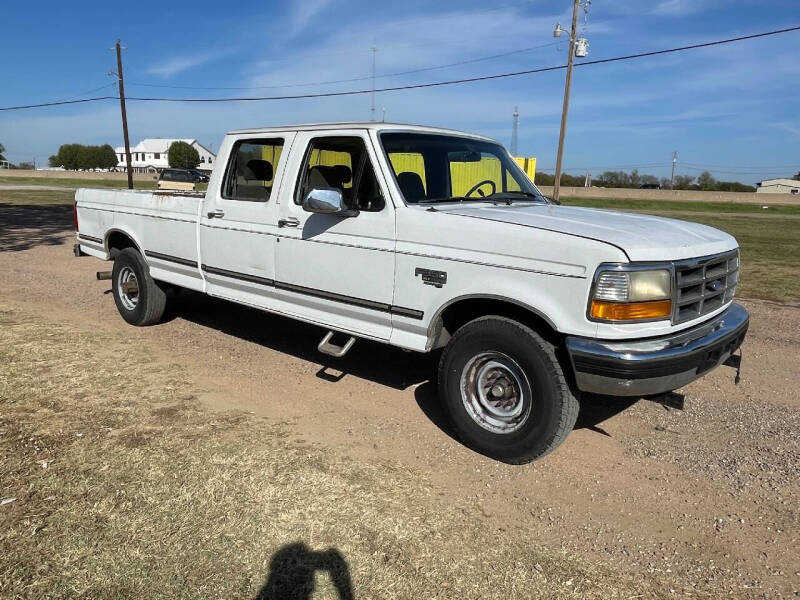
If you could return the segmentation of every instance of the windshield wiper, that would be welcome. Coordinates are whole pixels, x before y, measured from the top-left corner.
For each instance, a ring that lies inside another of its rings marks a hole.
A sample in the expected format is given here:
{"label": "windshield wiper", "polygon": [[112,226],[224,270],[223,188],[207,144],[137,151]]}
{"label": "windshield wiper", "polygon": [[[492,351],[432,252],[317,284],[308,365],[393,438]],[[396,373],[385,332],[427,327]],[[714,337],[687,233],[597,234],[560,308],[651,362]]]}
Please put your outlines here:
{"label": "windshield wiper", "polygon": [[487,200],[498,200],[510,205],[516,200],[530,199],[545,203],[548,201],[543,196],[534,193],[522,191],[508,191],[506,192],[499,192],[486,197]]}
{"label": "windshield wiper", "polygon": [[421,204],[442,203],[449,202],[469,202],[473,201],[492,202],[493,200],[488,197],[476,197],[454,196],[449,197],[433,199],[421,200],[416,203]]}
{"label": "windshield wiper", "polygon": [[442,198],[419,200],[417,204],[428,204],[452,202],[488,202],[496,205],[502,203],[510,205],[516,200],[525,200],[529,199],[544,203],[547,203],[547,199],[538,194],[522,191],[510,191],[506,192],[499,192],[485,197],[475,196],[465,197],[467,196],[454,196]]}

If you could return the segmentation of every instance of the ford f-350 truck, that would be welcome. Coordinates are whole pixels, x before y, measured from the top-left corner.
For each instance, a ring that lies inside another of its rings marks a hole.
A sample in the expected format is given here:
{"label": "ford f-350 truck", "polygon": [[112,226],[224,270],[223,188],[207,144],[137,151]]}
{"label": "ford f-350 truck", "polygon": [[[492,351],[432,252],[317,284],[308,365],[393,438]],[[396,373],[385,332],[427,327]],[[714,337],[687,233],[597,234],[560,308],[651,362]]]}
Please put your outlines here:
{"label": "ford f-350 truck", "polygon": [[552,451],[574,427],[582,395],[647,396],[678,389],[723,363],[733,364],[748,327],[748,312],[733,301],[739,275],[739,250],[734,237],[704,225],[643,215],[556,205],[543,196],[501,144],[485,137],[438,128],[381,123],[346,123],[246,129],[226,134],[206,194],[79,188],[75,205],[76,251],[113,262],[112,287],[117,309],[128,323],[141,326],[159,322],[171,287],[186,288],[319,325],[325,333],[318,350],[342,357],[360,337],[419,352],[441,349],[437,388],[458,435],[474,449],[507,462],[527,462]]}

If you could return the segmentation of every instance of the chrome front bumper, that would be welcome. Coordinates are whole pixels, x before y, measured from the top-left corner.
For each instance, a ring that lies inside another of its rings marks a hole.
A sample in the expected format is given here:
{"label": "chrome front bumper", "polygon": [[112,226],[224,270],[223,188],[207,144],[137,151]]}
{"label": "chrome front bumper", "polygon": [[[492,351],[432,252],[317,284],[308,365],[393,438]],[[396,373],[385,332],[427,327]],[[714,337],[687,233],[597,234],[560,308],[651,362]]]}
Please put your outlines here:
{"label": "chrome front bumper", "polygon": [[573,337],[567,337],[566,342],[574,372],[577,386],[581,391],[614,396],[635,396],[657,394],[674,390],[687,384],[723,363],[738,349],[745,337],[749,323],[748,311],[734,302],[728,309],[710,320],[694,327],[671,335],[647,339],[620,341]]}

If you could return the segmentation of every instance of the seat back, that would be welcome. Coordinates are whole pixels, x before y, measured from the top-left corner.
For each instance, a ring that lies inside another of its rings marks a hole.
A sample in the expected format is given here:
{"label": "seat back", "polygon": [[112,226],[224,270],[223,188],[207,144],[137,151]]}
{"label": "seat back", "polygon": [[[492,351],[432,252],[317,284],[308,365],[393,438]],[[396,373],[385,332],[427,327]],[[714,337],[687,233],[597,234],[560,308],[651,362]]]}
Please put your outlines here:
{"label": "seat back", "polygon": [[260,159],[252,159],[243,164],[237,164],[237,169],[236,194],[237,198],[261,201],[268,201],[272,187],[264,184],[273,179],[273,169],[272,164],[268,161]]}
{"label": "seat back", "polygon": [[401,191],[408,202],[417,202],[426,198],[425,189],[421,178],[419,174],[414,172],[406,171],[397,175],[397,181]]}

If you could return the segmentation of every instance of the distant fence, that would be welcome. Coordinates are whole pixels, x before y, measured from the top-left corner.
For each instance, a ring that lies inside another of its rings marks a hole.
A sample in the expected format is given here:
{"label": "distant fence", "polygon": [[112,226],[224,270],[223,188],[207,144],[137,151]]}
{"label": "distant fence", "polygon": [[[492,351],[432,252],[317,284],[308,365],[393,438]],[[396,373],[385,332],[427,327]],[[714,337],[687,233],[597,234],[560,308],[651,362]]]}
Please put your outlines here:
{"label": "distant fence", "polygon": [[[684,190],[672,190],[584,187],[566,187],[562,186],[560,192],[561,197],[624,199],[655,200],[684,202],[689,201],[719,203],[778,205],[800,205],[800,197],[788,194],[776,194],[745,192],[727,192]],[[545,195],[552,196],[553,186],[537,186]]]}

